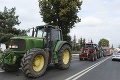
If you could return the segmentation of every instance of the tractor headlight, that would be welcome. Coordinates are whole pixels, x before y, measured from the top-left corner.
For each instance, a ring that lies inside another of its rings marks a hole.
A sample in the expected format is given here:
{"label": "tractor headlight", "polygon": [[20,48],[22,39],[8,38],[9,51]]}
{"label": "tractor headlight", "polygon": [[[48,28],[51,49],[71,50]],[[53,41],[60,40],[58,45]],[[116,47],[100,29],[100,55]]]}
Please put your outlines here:
{"label": "tractor headlight", "polygon": [[18,46],[16,45],[9,45],[9,48],[18,48]]}

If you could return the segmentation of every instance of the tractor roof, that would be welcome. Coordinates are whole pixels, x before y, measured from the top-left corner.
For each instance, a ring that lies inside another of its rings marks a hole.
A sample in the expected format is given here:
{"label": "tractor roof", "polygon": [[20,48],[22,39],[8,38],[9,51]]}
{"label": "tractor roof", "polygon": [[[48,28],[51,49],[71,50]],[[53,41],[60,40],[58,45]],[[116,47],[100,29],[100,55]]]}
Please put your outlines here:
{"label": "tractor roof", "polygon": [[98,44],[94,43],[89,42],[84,44],[91,44],[96,45]]}
{"label": "tractor roof", "polygon": [[91,45],[95,43],[93,43],[84,43],[87,45]]}
{"label": "tractor roof", "polygon": [[54,28],[59,29],[59,27],[58,26],[48,25],[43,25],[39,26],[36,26],[36,28]]}

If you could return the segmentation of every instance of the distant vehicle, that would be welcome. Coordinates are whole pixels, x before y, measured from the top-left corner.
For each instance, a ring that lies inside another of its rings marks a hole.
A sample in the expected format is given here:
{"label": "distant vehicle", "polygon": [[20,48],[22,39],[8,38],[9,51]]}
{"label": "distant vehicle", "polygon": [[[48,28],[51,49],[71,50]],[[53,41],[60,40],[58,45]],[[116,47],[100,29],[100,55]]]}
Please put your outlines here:
{"label": "distant vehicle", "polygon": [[104,57],[106,57],[106,51],[103,49],[101,49]]}
{"label": "distant vehicle", "polygon": [[106,50],[101,47],[99,47],[100,51],[100,52],[102,55],[102,56],[106,57]]}
{"label": "distant vehicle", "polygon": [[105,50],[107,56],[110,56],[111,55],[110,50],[110,48],[106,46],[105,46],[101,48]]}
{"label": "distant vehicle", "polygon": [[100,50],[97,45],[98,44],[90,43],[85,43],[85,44],[81,49],[79,55],[79,59],[82,60],[88,60],[88,59],[92,61],[96,61],[94,60],[98,59],[102,57],[102,54]]}
{"label": "distant vehicle", "polygon": [[114,52],[112,56],[112,61],[116,60],[120,60],[120,51],[118,52]]}

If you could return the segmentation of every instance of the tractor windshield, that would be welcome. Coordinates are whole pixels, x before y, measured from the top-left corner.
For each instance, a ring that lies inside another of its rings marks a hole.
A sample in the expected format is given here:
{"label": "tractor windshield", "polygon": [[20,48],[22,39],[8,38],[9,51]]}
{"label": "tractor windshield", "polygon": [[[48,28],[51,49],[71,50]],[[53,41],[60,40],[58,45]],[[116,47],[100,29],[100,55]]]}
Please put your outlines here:
{"label": "tractor windshield", "polygon": [[91,49],[92,44],[85,44],[85,48],[89,48],[90,47]]}
{"label": "tractor windshield", "polygon": [[42,29],[38,29],[36,35],[36,37],[43,38],[44,38],[46,37],[46,33],[43,27]]}

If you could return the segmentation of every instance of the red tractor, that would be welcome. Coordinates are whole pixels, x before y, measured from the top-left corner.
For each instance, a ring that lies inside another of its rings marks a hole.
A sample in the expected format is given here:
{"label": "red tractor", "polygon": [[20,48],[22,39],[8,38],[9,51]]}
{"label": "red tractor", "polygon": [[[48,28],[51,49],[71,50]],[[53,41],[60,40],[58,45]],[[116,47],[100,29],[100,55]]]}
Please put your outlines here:
{"label": "red tractor", "polygon": [[96,52],[97,56],[97,59],[101,58],[103,55],[102,48],[100,46],[99,48],[97,44],[94,44],[95,48],[97,53]]}
{"label": "red tractor", "polygon": [[81,48],[79,56],[80,61],[81,60],[85,60],[90,59],[88,60],[95,61],[96,60],[98,56],[97,51],[97,46],[96,48],[95,44],[91,43],[85,43],[85,45]]}
{"label": "red tractor", "polygon": [[111,55],[110,50],[110,48],[106,46],[102,46],[102,48],[105,52],[107,56],[110,56]]}

